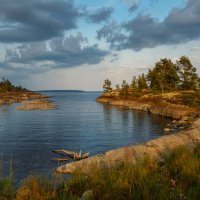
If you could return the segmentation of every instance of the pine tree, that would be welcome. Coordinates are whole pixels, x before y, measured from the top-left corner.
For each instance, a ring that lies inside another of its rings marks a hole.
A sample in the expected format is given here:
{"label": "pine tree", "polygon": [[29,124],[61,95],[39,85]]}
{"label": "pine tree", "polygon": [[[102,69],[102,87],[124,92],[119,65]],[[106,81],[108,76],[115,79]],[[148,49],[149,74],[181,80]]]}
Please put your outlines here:
{"label": "pine tree", "polygon": [[129,85],[124,79],[121,86],[120,95],[120,96],[124,97],[128,97],[129,93]]}
{"label": "pine tree", "polygon": [[152,90],[157,91],[163,91],[161,92],[167,91],[171,91],[176,89],[179,79],[177,72],[176,67],[172,62],[170,59],[165,58],[156,63],[154,68],[149,70],[148,74],[147,75],[147,80],[149,81],[149,85]]}
{"label": "pine tree", "polygon": [[196,68],[192,65],[188,57],[184,56],[182,56],[176,63],[176,65],[180,79],[180,88],[184,90],[196,90],[198,86],[198,76],[196,72]]}
{"label": "pine tree", "polygon": [[145,89],[149,88],[148,87],[145,75],[144,76],[144,72],[143,74],[138,76],[138,89],[140,90]]}
{"label": "pine tree", "polygon": [[132,81],[130,85],[131,88],[133,89],[137,89],[138,87],[138,80],[135,75],[134,77],[133,75]]}
{"label": "pine tree", "polygon": [[105,80],[104,81],[103,87],[104,93],[112,92],[110,91],[112,91],[111,82],[108,78]]}

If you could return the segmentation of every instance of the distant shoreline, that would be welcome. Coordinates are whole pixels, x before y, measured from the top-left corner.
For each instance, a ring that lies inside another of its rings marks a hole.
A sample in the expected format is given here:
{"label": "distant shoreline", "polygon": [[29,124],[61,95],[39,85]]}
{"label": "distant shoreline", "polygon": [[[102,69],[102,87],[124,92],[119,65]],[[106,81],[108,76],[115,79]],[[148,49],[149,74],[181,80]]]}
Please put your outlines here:
{"label": "distant shoreline", "polygon": [[35,92],[84,92],[86,91],[80,90],[54,90],[48,89],[50,90],[38,90]]}
{"label": "distant shoreline", "polygon": [[34,92],[68,92],[77,93],[75,92],[79,93],[92,92],[90,93],[97,92],[102,93],[102,91],[92,91],[78,90],[54,90],[48,89],[50,90],[37,90]]}

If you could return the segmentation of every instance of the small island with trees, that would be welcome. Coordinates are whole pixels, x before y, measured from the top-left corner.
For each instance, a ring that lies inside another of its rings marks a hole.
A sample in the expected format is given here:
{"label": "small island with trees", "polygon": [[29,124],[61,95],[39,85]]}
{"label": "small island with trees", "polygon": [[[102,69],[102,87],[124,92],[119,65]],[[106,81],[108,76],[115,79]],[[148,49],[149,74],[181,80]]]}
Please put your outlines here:
{"label": "small island with trees", "polygon": [[105,96],[116,97],[123,99],[130,99],[136,97],[140,97],[146,95],[151,95],[162,94],[172,92],[185,92],[182,94],[188,94],[187,91],[191,96],[188,97],[195,99],[190,99],[191,101],[187,100],[183,103],[195,105],[197,106],[200,105],[200,78],[196,72],[196,68],[192,65],[188,57],[182,56],[179,60],[174,63],[169,59],[165,58],[159,60],[161,61],[156,62],[154,68],[148,70],[147,74],[142,74],[137,77],[134,76],[131,83],[129,85],[125,79],[121,85],[117,84],[115,90],[111,86],[111,81],[108,79],[105,80],[103,86],[104,94]]}
{"label": "small island with trees", "polygon": [[148,70],[147,74],[142,74],[137,77],[133,77],[132,81],[129,85],[124,79],[121,85],[117,84],[115,88],[112,88],[110,79],[105,79],[103,86],[104,92],[101,96],[97,98],[97,102],[105,103],[109,103],[113,105],[120,106],[126,106],[132,109],[142,110],[179,120],[182,119],[187,119],[188,121],[194,118],[198,115],[200,107],[200,78],[197,73],[195,68],[190,61],[188,57],[183,56],[178,59],[174,64],[169,58],[163,58],[156,62],[154,67]]}
{"label": "small island with trees", "polygon": [[22,105],[16,107],[17,110],[36,110],[41,109],[45,110],[54,109],[56,105],[51,102],[53,101],[47,100],[48,96],[43,95],[39,93],[31,91],[25,88],[24,88],[20,85],[21,86],[16,86],[11,83],[12,82],[7,79],[3,78],[1,82],[0,83],[0,106],[9,104],[18,103],[22,103]]}

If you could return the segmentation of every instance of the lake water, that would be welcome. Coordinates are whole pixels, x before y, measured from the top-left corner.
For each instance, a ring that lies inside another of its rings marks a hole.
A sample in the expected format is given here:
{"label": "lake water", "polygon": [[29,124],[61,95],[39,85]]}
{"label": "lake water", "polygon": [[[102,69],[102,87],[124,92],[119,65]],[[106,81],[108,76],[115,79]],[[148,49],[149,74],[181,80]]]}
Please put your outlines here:
{"label": "lake water", "polygon": [[108,150],[120,147],[125,145],[141,143],[160,136],[163,128],[169,121],[169,119],[144,112],[133,111],[123,108],[114,107],[107,104],[100,104],[95,101],[96,97],[100,95],[100,92],[83,92],[51,91],[41,92],[51,97],[59,107],[55,110],[19,111],[14,109],[18,104],[4,106],[0,107],[0,156],[2,172],[5,175],[9,174],[9,163],[12,159],[12,167],[16,182],[31,174],[48,174],[57,167],[57,163],[51,162],[51,158],[56,157],[52,150],[63,148],[68,150],[88,152],[92,155],[98,154]]}

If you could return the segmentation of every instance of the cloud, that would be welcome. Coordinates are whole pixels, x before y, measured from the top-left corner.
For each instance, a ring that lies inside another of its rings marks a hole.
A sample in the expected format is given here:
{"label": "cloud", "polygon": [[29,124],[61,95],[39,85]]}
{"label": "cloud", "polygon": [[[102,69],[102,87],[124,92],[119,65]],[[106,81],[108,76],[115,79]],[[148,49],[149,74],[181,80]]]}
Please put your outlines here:
{"label": "cloud", "polygon": [[77,33],[76,36],[71,35],[67,37],[52,39],[49,43],[45,42],[41,42],[25,43],[18,46],[14,49],[7,49],[4,63],[0,63],[0,67],[4,67],[4,69],[15,70],[21,70],[19,69],[37,72],[47,71],[51,69],[73,67],[85,64],[97,64],[101,62],[108,53],[107,51],[101,50],[99,49],[97,44],[90,46],[87,45],[87,38],[83,37],[81,33]]}
{"label": "cloud", "polygon": [[122,0],[122,2],[124,2],[129,8],[128,7],[129,12],[133,12],[138,9],[139,5],[139,0]]}
{"label": "cloud", "polygon": [[76,22],[79,15],[78,9],[74,5],[72,0],[36,0],[32,1],[22,0],[0,0],[0,42],[5,43],[19,42],[17,43],[25,42],[29,42],[46,40],[54,37],[63,36],[64,31],[76,28]]}
{"label": "cloud", "polygon": [[133,12],[137,10],[138,8],[138,4],[133,4],[128,10],[130,11],[128,12]]}
{"label": "cloud", "polygon": [[[119,32],[120,29],[119,26],[113,27],[116,30],[110,29],[109,31],[108,25],[100,29],[97,33],[99,39],[105,38],[112,48],[117,49],[133,49],[138,51],[144,48],[152,48],[159,45],[184,43],[193,40],[200,38],[200,0],[188,0],[187,4],[185,8],[176,8],[172,9],[168,16],[161,22],[155,19],[148,15],[139,15],[126,23],[121,24],[121,31]],[[114,36],[110,37],[114,32]]]}
{"label": "cloud", "polygon": [[104,22],[110,18],[112,13],[113,13],[113,8],[109,7],[108,8],[104,7],[102,7],[102,8],[94,10],[95,11],[88,11],[87,10],[88,14],[86,14],[86,17],[93,23],[97,23]]}
{"label": "cloud", "polygon": [[120,26],[116,21],[115,23],[114,21],[109,24],[105,25],[99,30],[97,32],[97,37],[99,40],[104,39],[110,44],[111,48],[116,49],[116,47],[119,48],[119,46],[125,42],[126,38],[127,37],[123,34],[122,33],[122,26]]}

